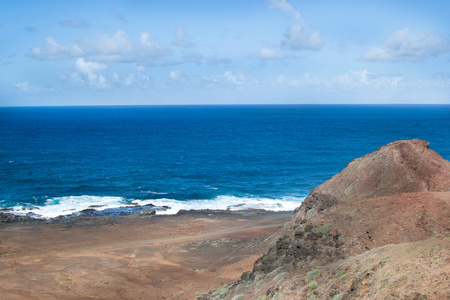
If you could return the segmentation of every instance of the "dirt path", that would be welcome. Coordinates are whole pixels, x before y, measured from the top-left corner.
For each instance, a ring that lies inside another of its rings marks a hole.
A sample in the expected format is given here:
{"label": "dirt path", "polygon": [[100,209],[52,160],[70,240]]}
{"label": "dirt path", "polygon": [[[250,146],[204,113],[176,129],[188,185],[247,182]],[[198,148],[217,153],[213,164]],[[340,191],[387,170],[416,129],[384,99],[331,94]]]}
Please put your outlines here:
{"label": "dirt path", "polygon": [[172,217],[140,218],[128,218],[53,224],[17,224],[0,227],[0,299],[194,299],[199,294],[233,281],[244,272],[252,268],[254,260],[266,251],[267,243],[261,242],[272,234],[290,217],[291,212],[265,215],[207,215],[203,214]]}

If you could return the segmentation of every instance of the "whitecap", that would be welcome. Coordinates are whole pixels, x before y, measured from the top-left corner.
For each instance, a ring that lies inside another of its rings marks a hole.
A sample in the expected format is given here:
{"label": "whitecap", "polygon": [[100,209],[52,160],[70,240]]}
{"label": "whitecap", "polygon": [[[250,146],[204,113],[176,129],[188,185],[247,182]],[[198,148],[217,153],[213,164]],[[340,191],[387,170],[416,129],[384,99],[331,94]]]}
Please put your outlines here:
{"label": "whitecap", "polygon": [[300,197],[284,197],[275,199],[259,197],[239,197],[223,195],[212,199],[203,199],[184,201],[166,198],[145,200],[135,199],[126,199],[122,197],[104,196],[96,196],[85,195],[81,196],[73,196],[57,197],[49,199],[42,205],[36,205],[32,207],[15,206],[8,212],[17,215],[27,215],[31,217],[47,219],[62,216],[76,215],[84,210],[93,208],[100,213],[106,210],[117,209],[117,210],[135,207],[151,206],[156,210],[156,214],[167,215],[172,215],[177,213],[181,210],[200,210],[204,209],[219,210],[236,210],[259,209],[271,211],[292,211],[300,205],[304,198]]}

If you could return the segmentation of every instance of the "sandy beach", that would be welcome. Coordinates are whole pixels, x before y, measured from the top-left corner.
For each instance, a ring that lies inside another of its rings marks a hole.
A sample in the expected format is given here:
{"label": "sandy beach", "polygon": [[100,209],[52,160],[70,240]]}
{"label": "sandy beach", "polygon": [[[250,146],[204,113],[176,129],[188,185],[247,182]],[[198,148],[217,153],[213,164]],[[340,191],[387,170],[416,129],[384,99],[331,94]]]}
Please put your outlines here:
{"label": "sandy beach", "polygon": [[48,222],[17,222],[0,224],[0,280],[2,284],[0,288],[1,299],[192,299],[201,294],[238,279],[243,272],[251,270],[256,259],[268,250],[270,241],[269,237],[292,216],[292,212],[273,213],[249,212],[224,213],[210,212],[188,212],[175,216],[84,217]]}

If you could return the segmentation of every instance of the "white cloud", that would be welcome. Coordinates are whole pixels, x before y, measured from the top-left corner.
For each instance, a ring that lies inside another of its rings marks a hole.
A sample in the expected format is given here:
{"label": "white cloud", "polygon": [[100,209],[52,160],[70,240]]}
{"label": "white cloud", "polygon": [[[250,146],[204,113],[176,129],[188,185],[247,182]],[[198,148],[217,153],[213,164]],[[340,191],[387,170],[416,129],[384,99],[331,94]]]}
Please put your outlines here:
{"label": "white cloud", "polygon": [[119,30],[113,34],[98,34],[91,38],[87,38],[81,41],[76,43],[71,47],[59,45],[52,37],[45,38],[46,44],[43,48],[35,47],[32,51],[31,56],[36,59],[45,60],[57,60],[77,58],[83,58],[89,61],[104,62],[134,62],[146,65],[159,64],[164,64],[166,61],[161,58],[171,54],[171,50],[166,47],[162,46],[151,40],[151,35],[147,32],[142,32],[138,43],[132,41],[127,33],[123,30]]}
{"label": "white cloud", "polygon": [[60,45],[51,37],[47,37],[44,39],[46,43],[46,47],[42,49],[38,47],[33,48],[32,51],[31,56],[34,58],[46,60],[57,60],[73,58],[82,54],[80,47],[72,47],[72,48]]}
{"label": "white cloud", "polygon": [[207,64],[211,65],[215,65],[222,64],[228,65],[232,63],[232,60],[228,58],[220,58],[218,57],[216,52],[211,52],[207,59]]}
{"label": "white cloud", "polygon": [[28,93],[38,92],[40,90],[39,87],[35,86],[31,84],[27,81],[23,82],[21,82],[17,83],[15,87],[19,89],[20,91]]}
{"label": "white cloud", "polygon": [[48,87],[42,87],[32,84],[31,83],[27,81],[22,81],[24,82],[20,82],[15,85],[15,88],[24,93],[29,93],[48,92],[54,92],[55,90],[56,89],[46,86]]}
{"label": "white cloud", "polygon": [[275,49],[267,48],[263,48],[260,50],[259,59],[265,60],[269,60],[278,58],[279,55]]}
{"label": "white cloud", "polygon": [[378,88],[391,87],[395,87],[399,86],[403,79],[403,76],[393,75],[380,75],[369,73],[366,69],[361,71],[351,71],[341,75],[339,75],[336,79],[337,86],[349,88],[362,87]]}
{"label": "white cloud", "polygon": [[192,62],[197,64],[201,64],[203,61],[203,57],[199,52],[195,51],[185,51],[187,52],[183,52],[183,60],[186,62]]}
{"label": "white cloud", "polygon": [[[279,9],[296,19],[297,24],[289,28],[284,38],[281,42],[281,48],[284,50],[298,51],[307,50],[319,50],[323,44],[320,31],[312,29],[303,24],[305,23],[301,18],[300,13],[292,7],[292,5],[285,0],[269,0],[269,8],[274,9]],[[266,48],[262,48],[259,54],[258,58],[262,60],[282,59],[292,57],[292,55],[287,55],[286,53],[277,51],[274,49]]]}
{"label": "white cloud", "polygon": [[260,60],[264,61],[280,59],[294,58],[296,56],[271,48],[261,48],[261,49],[257,57]]}
{"label": "white cloud", "polygon": [[420,61],[428,57],[434,57],[445,52],[450,51],[450,43],[449,41],[439,37],[435,32],[429,31],[425,31],[418,35],[412,34],[408,28],[406,28],[395,32],[386,40],[382,46],[376,47],[372,47],[369,51],[363,58],[364,59],[370,61],[392,62],[407,61]]}
{"label": "white cloud", "polygon": [[65,83],[67,85],[71,87],[83,87],[87,86],[91,88],[104,90],[107,89],[132,87],[140,89],[147,89],[151,83],[150,77],[142,72],[138,73],[139,74],[130,73],[123,75],[118,74],[116,71],[111,74],[103,74],[109,67],[105,64],[86,61],[82,58],[78,58],[75,64],[75,68],[77,72],[67,73],[60,77]]}
{"label": "white cloud", "polygon": [[176,30],[175,36],[173,41],[172,44],[174,44],[174,45],[186,48],[189,47],[194,46],[194,43],[190,40],[186,34],[185,30],[182,27],[178,27]]}
{"label": "white cloud", "polygon": [[[82,74],[86,76],[88,80],[88,84],[93,87],[103,89],[109,87],[108,82],[104,76],[100,72],[106,69],[108,65],[95,62],[87,62],[82,58],[78,58],[75,64],[76,69]],[[76,79],[79,80],[79,78]]]}
{"label": "white cloud", "polygon": [[287,49],[294,50],[318,50],[322,45],[322,41],[320,32],[318,30],[314,30],[306,26],[295,25],[289,28],[288,32],[285,36],[285,38],[282,42],[282,47]]}
{"label": "white cloud", "polygon": [[82,28],[86,28],[90,27],[90,23],[89,23],[82,19],[73,19],[68,17],[58,23],[62,27]]}
{"label": "white cloud", "polygon": [[129,74],[125,77],[124,81],[124,85],[126,86],[130,86],[133,85],[133,84],[135,80],[135,75],[133,74]]}
{"label": "white cloud", "polygon": [[258,79],[250,78],[243,73],[239,71],[235,73],[231,71],[226,71],[222,74],[210,76],[203,76],[202,81],[209,86],[213,85],[216,86],[223,86],[234,87],[232,86],[238,87],[255,85],[259,84]]}
{"label": "white cloud", "polygon": [[171,71],[169,76],[171,80],[177,81],[178,80],[181,78],[181,71],[179,70],[173,70],[175,71]]}
{"label": "white cloud", "polygon": [[242,73],[234,74],[230,71],[226,71],[223,76],[225,79],[226,80],[235,84],[241,85],[242,84],[246,81],[246,76],[243,74]]}
{"label": "white cloud", "polygon": [[306,87],[320,85],[321,83],[319,79],[311,76],[309,73],[305,73],[301,76],[295,75],[291,76],[287,76],[283,74],[278,75],[276,83],[278,85],[286,85],[292,87]]}
{"label": "white cloud", "polygon": [[274,9],[279,9],[289,15],[300,21],[301,18],[300,13],[293,8],[292,5],[285,0],[269,0],[269,8]]}

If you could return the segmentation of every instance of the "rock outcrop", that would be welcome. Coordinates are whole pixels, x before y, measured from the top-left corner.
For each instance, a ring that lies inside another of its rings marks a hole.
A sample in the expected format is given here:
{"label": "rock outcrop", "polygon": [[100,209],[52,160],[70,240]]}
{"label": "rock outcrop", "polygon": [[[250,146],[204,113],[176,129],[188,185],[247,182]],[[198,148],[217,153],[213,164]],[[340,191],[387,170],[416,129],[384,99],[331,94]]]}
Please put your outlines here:
{"label": "rock outcrop", "polygon": [[[239,281],[226,289],[227,293],[203,295],[204,299],[232,299],[238,295],[242,299],[377,299],[449,299],[450,295],[450,247],[449,243],[450,223],[450,163],[428,147],[430,143],[420,140],[410,140],[393,142],[349,163],[343,171],[312,190],[290,221],[285,224],[271,240],[271,247],[268,253],[256,261],[253,272],[244,274]],[[415,277],[402,269],[400,260],[409,257],[416,270]],[[440,279],[434,279],[424,272],[431,264],[439,262]],[[385,261],[390,252],[396,256],[389,260],[396,262],[396,269]],[[434,249],[424,254],[419,249],[419,243],[424,249],[429,245]],[[348,268],[354,260],[364,262],[364,270],[362,262]],[[422,253],[421,259],[414,257],[418,253]],[[421,284],[414,281],[419,275]],[[440,255],[433,253],[438,248]]]}

